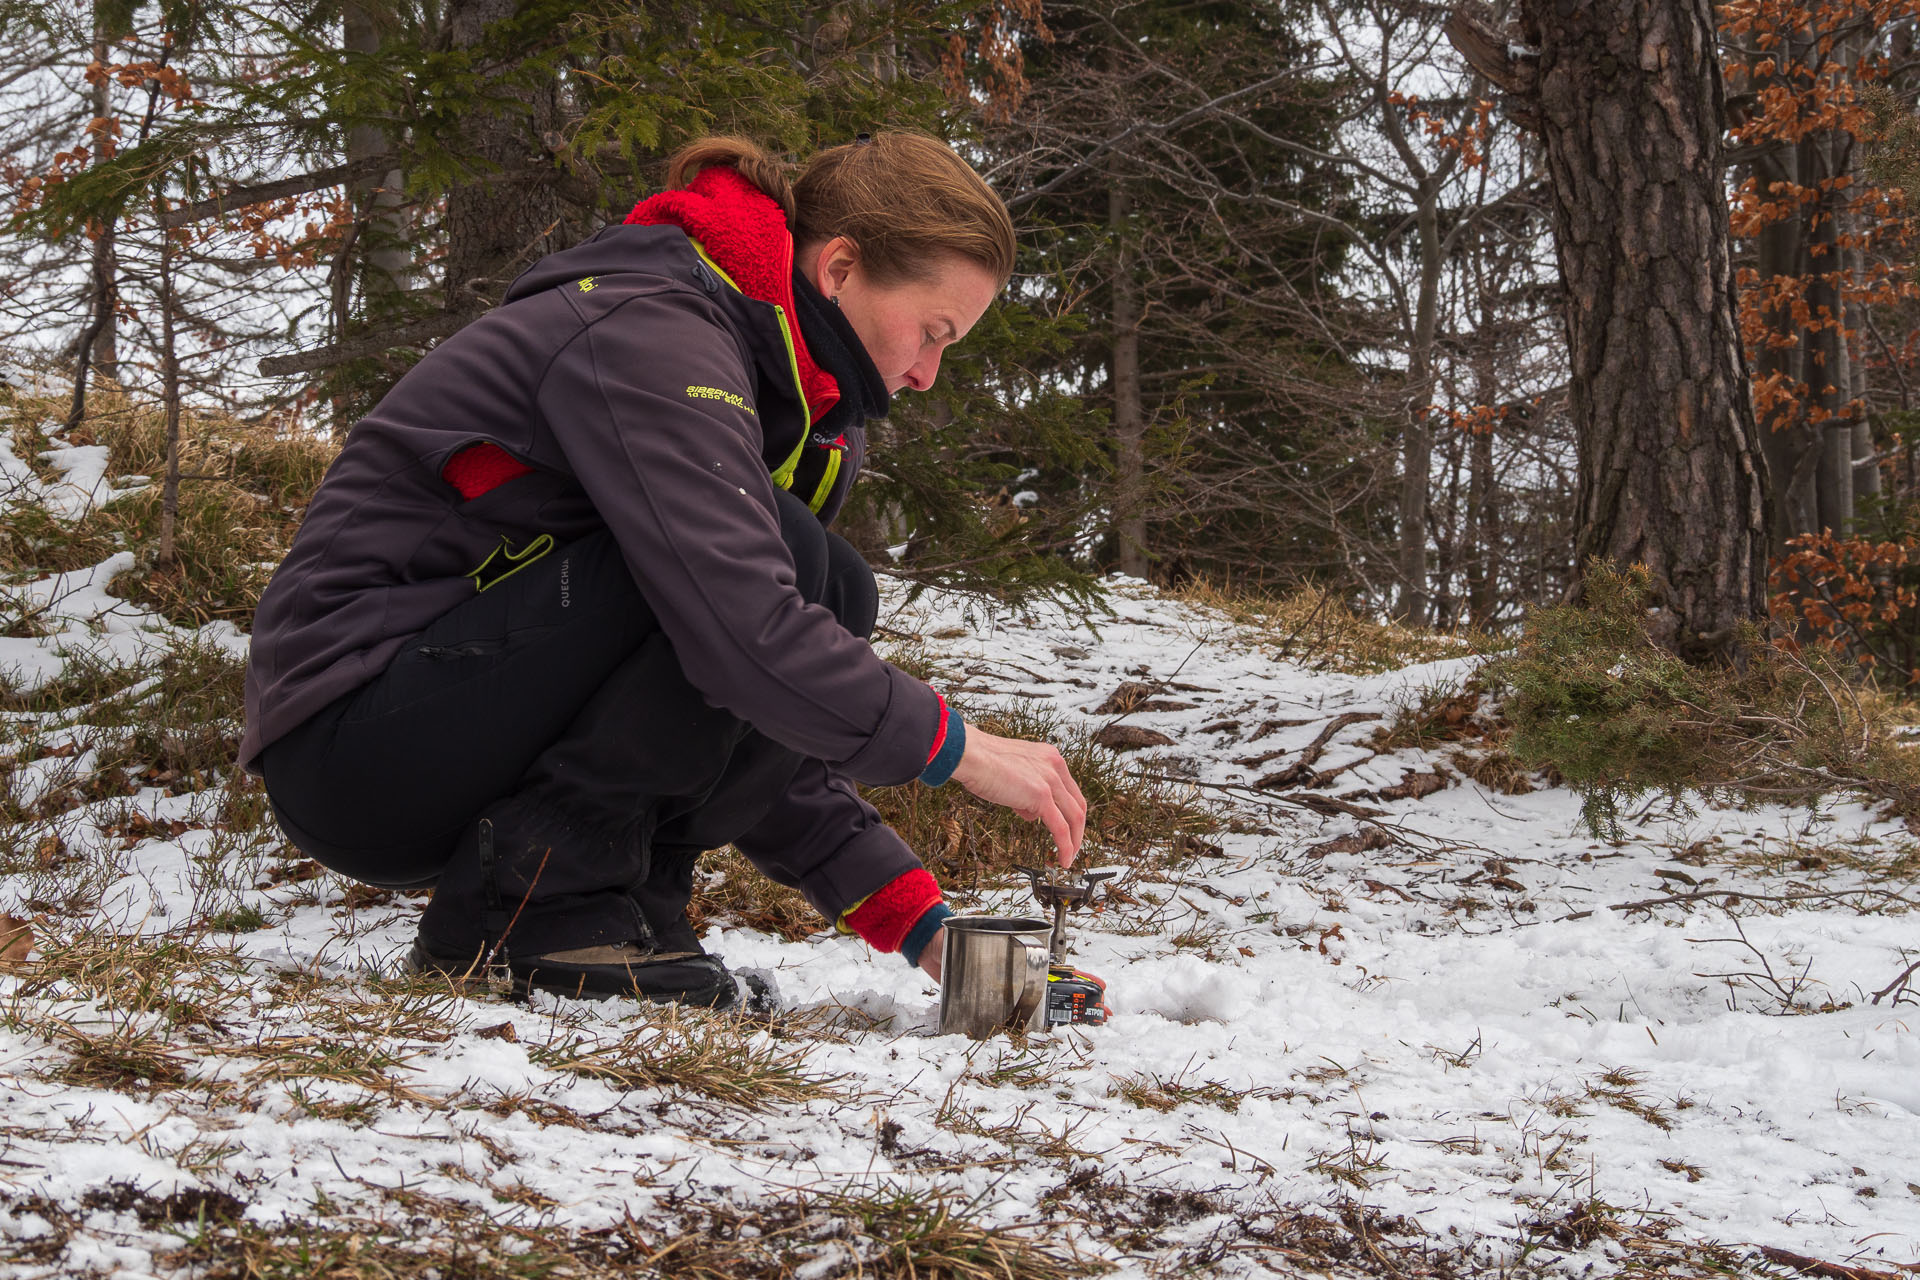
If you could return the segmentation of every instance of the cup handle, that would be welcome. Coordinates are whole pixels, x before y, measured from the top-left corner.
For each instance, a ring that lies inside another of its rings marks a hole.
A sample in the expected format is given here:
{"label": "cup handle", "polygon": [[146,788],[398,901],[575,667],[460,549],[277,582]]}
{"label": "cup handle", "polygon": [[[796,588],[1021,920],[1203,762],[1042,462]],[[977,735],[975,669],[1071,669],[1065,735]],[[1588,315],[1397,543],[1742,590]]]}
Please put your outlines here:
{"label": "cup handle", "polygon": [[1008,1022],[1009,1027],[1027,1029],[1046,998],[1050,961],[1050,950],[1036,940],[1022,937],[1018,939],[1025,947],[1025,979]]}

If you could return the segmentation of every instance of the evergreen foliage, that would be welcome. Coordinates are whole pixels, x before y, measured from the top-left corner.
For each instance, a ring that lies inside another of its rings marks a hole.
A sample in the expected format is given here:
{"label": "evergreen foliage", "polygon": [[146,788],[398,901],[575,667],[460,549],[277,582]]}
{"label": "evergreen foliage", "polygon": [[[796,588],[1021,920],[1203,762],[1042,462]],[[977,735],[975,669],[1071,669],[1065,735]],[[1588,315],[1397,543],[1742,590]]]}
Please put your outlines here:
{"label": "evergreen foliage", "polygon": [[[14,198],[0,256],[0,315],[16,334],[79,362],[69,423],[101,384],[347,429],[426,349],[493,303],[529,261],[592,234],[660,186],[664,157],[698,134],[745,133],[795,159],[876,126],[920,127],[957,143],[1010,202],[1023,237],[1016,281],[925,397],[905,397],[874,431],[871,469],[843,520],[883,570],[996,592],[1089,590],[1102,569],[1257,588],[1326,587],[1364,613],[1495,628],[1560,592],[1572,570],[1575,457],[1538,167],[1521,102],[1448,52],[1441,14],[1374,0],[1276,0],[1251,6],[917,0],[822,9],[773,0],[637,5],[617,0],[0,0],[0,48],[19,69],[0,97],[0,181]],[[1822,414],[1852,415],[1853,450],[1822,453],[1836,510],[1901,524],[1920,471],[1912,398],[1920,288],[1900,275],[1913,254],[1895,189],[1912,183],[1914,75],[1895,57],[1915,19],[1891,0],[1837,0],[1807,11],[1779,58],[1766,54],[1779,14],[1745,3],[1722,13],[1743,254],[1795,224],[1837,237],[1837,267],[1762,271],[1746,317],[1755,361],[1783,360],[1769,333],[1817,336],[1791,370],[1761,368],[1763,408],[1814,430]],[[1799,147],[1788,187],[1761,180]],[[1816,386],[1845,351],[1849,385]]]}
{"label": "evergreen foliage", "polygon": [[1084,319],[1074,343],[1058,352],[1051,374],[1105,411],[1114,476],[1097,562],[1126,567],[1157,562],[1161,573],[1230,570],[1246,579],[1287,581],[1330,564],[1330,531],[1312,532],[1306,497],[1366,484],[1348,446],[1365,434],[1363,377],[1328,332],[1349,327],[1331,287],[1348,251],[1343,231],[1321,216],[1351,200],[1352,175],[1311,156],[1324,153],[1340,113],[1340,86],[1313,68],[1315,47],[1301,15],[1282,7],[1091,4],[1048,6],[1050,40],[1029,50],[1030,93],[1020,113],[988,134],[989,147],[1005,157],[1016,215],[1031,225],[1031,305]]}

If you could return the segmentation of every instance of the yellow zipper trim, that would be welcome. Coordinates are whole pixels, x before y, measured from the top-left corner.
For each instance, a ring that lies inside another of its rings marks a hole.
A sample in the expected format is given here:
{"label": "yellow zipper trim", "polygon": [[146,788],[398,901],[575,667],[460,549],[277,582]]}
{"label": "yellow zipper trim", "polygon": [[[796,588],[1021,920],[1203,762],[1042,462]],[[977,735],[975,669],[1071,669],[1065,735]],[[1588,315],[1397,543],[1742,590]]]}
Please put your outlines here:
{"label": "yellow zipper trim", "polygon": [[828,459],[824,475],[809,506],[814,513],[818,514],[831,492],[841,466],[843,450],[835,448]]}
{"label": "yellow zipper trim", "polygon": [[[772,480],[783,489],[791,489],[794,474],[811,430],[812,423],[811,412],[801,380],[796,347],[786,311],[780,304],[770,304],[775,309],[788,359],[790,371],[803,416],[803,428],[798,442],[788,457],[771,475]],[[706,252],[701,242],[689,236],[689,241],[699,258],[722,280],[736,292],[745,296],[744,291]],[[829,477],[837,473],[837,457],[829,463]],[[812,507],[817,512],[819,503]],[[824,501],[824,494],[818,501]]]}

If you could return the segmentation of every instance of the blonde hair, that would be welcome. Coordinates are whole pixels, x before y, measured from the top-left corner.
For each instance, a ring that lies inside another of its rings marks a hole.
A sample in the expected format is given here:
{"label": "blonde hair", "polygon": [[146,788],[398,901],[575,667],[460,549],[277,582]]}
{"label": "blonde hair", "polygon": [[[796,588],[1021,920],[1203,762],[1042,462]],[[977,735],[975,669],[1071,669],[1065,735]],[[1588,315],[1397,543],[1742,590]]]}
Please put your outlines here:
{"label": "blonde hair", "polygon": [[681,187],[708,166],[732,167],[781,206],[798,246],[814,246],[840,235],[857,246],[863,270],[880,285],[930,278],[941,256],[956,255],[985,267],[1003,284],[1012,274],[1015,255],[1014,229],[1005,205],[970,166],[943,143],[922,133],[886,131],[814,153],[790,182],[783,164],[750,140],[734,137],[707,137],[682,147],[669,161],[668,186]]}

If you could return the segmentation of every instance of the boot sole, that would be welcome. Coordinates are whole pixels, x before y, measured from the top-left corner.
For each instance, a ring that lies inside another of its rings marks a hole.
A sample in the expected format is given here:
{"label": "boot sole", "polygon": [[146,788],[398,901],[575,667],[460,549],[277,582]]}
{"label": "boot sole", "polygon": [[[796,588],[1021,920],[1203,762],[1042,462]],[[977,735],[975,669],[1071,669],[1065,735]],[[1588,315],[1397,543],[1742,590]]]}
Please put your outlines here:
{"label": "boot sole", "polygon": [[[674,1004],[717,1010],[729,1009],[739,1001],[739,983],[723,966],[715,982],[676,991],[646,991],[637,985],[615,988],[588,986],[586,974],[572,974],[550,968],[522,970],[510,964],[510,997],[524,1003],[535,990],[572,999],[595,1000],[632,999],[660,1005]],[[492,994],[493,985],[475,963],[460,966],[429,953],[417,939],[409,950],[404,964],[410,973],[442,979],[462,995]]]}

